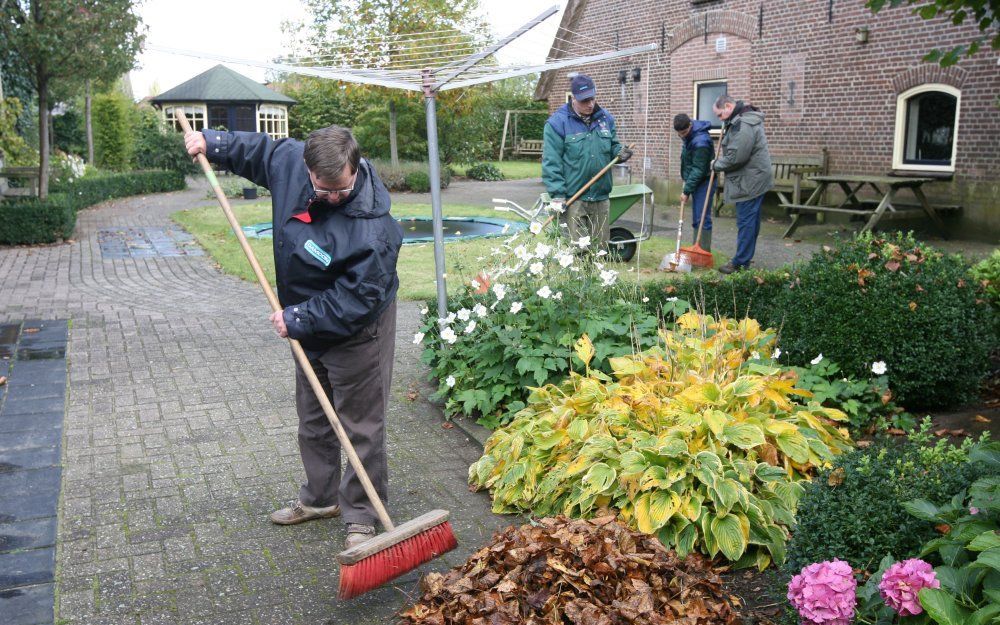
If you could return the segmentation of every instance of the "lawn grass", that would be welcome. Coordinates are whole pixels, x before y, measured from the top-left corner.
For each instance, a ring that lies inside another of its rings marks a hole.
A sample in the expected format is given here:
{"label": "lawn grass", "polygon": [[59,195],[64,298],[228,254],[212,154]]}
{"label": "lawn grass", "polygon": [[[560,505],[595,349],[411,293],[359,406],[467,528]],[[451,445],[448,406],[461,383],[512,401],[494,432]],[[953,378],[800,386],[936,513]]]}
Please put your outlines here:
{"label": "lawn grass", "polygon": [[[518,161],[506,160],[504,161],[486,161],[500,169],[506,179],[510,180],[532,178],[541,178],[541,161]],[[458,164],[453,166],[457,174],[462,176],[466,175],[466,170],[473,164]]]}
{"label": "lawn grass", "polygon": [[[221,210],[214,205],[175,212],[171,218],[190,232],[212,257],[222,271],[248,281],[256,280]],[[401,300],[422,300],[432,298],[436,295],[433,243],[403,245],[397,267],[400,281],[399,296]],[[459,292],[488,260],[492,249],[502,239],[496,238],[447,242],[445,252],[449,292]],[[627,264],[608,263],[620,271],[622,279],[645,281],[677,274],[665,274],[656,270],[664,255],[674,250],[675,240],[670,237],[655,237],[641,244],[638,258]],[[233,207],[241,225],[249,225],[272,220],[269,202]],[[274,284],[274,266],[271,239],[250,239],[250,244],[270,282]],[[512,214],[500,214],[489,208],[460,205],[444,205],[444,216],[480,216],[516,219]],[[393,207],[393,214],[398,217],[430,217],[432,208],[426,204],[398,204]],[[716,267],[729,259],[715,253]]]}

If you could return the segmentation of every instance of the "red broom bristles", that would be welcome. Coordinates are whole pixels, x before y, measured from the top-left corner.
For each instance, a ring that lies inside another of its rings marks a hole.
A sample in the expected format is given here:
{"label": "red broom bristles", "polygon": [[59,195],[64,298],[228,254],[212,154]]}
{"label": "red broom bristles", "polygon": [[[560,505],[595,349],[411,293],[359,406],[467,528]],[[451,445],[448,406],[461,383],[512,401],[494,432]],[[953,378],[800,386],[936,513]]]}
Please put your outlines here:
{"label": "red broom bristles", "polygon": [[353,564],[340,566],[339,598],[343,600],[350,599],[376,588],[389,581],[412,570],[425,563],[455,548],[458,544],[450,523],[446,521],[400,542]]}

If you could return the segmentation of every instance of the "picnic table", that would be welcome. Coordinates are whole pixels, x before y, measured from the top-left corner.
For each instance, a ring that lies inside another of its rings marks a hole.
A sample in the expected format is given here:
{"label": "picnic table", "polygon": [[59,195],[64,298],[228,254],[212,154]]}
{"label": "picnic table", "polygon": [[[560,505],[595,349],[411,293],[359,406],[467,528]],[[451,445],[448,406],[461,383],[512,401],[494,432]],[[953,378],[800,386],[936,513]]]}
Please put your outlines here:
{"label": "picnic table", "polygon": [[[792,214],[792,221],[783,236],[787,238],[796,230],[804,213],[837,213],[868,218],[862,232],[874,229],[885,216],[902,214],[908,211],[923,211],[935,224],[943,237],[947,238],[944,225],[937,211],[958,209],[958,206],[936,206],[929,203],[921,187],[938,179],[929,177],[903,177],[879,175],[859,175],[838,174],[809,176],[818,185],[802,204],[788,203],[780,204]],[[843,191],[845,198],[836,206],[820,205],[819,202],[827,188],[834,184]],[[858,194],[869,186],[880,199],[861,199]],[[899,192],[908,189],[917,202],[899,202]]]}

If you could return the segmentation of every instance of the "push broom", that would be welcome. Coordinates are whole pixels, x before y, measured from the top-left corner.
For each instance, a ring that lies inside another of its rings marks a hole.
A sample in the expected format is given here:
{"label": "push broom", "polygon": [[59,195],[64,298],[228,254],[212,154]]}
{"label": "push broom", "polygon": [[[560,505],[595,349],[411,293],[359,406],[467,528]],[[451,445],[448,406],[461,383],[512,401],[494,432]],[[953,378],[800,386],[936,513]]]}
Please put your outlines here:
{"label": "push broom", "polygon": [[[381,522],[386,531],[361,544],[341,552],[337,557],[341,567],[339,581],[339,598],[349,599],[369,591],[455,548],[457,544],[449,519],[449,511],[433,510],[397,526],[392,522],[335,411],[299,342],[289,338],[293,353],[306,376]],[[205,155],[198,154],[197,159],[212,187],[225,215],[237,238],[273,311],[282,311],[281,307],[251,248]],[[177,119],[185,134],[192,131],[185,115],[178,113]]]}
{"label": "push broom", "polygon": [[[709,201],[713,194],[715,175],[716,173],[713,166],[711,173],[698,229],[695,241],[693,246],[680,248],[680,257],[682,262],[686,259],[691,266],[708,267],[713,267],[714,261],[712,253],[700,247],[700,242],[703,228],[707,212],[709,209]],[[722,145],[722,140],[726,131],[724,129],[719,140],[719,144],[716,154],[716,160],[721,153]]]}

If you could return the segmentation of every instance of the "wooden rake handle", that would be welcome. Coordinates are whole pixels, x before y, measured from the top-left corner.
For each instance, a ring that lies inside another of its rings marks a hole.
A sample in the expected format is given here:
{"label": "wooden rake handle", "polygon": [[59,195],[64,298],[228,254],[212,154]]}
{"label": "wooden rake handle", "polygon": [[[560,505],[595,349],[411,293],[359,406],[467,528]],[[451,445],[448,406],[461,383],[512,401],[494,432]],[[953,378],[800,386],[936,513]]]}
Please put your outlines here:
{"label": "wooden rake handle", "polygon": [[[337,436],[339,441],[358,477],[383,526],[388,532],[395,528],[335,411],[310,362],[299,342],[293,338],[288,338],[295,356]],[[283,310],[237,220],[206,156],[200,152],[196,158],[213,188],[217,199],[253,270],[258,282],[269,302],[273,311],[278,312]],[[193,132],[184,113],[177,111],[177,120],[185,134]]]}
{"label": "wooden rake handle", "polygon": [[[709,201],[713,195],[714,184],[716,172],[713,166],[710,175],[709,184],[704,203],[701,217],[696,238],[694,245],[699,247],[703,227],[709,206]],[[722,141],[726,132],[726,128],[722,127],[720,134],[719,142],[715,156],[716,161],[720,157],[722,148]]]}
{"label": "wooden rake handle", "polygon": [[[618,162],[621,152],[613,158],[613,159],[594,176],[563,205],[564,210],[573,203],[586,191],[602,177],[605,175],[608,170]],[[542,231],[552,222],[556,215],[554,212],[542,225]],[[622,150],[632,150],[636,144],[630,144]]]}

